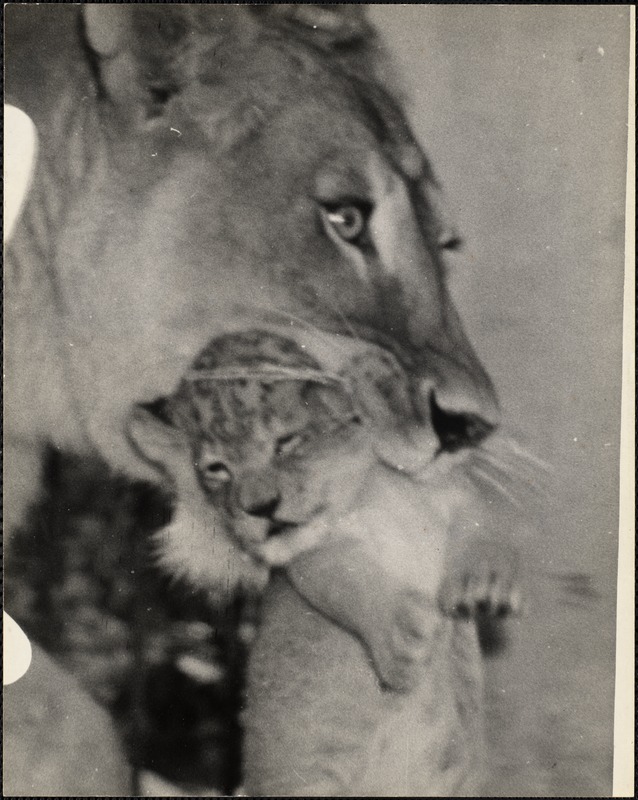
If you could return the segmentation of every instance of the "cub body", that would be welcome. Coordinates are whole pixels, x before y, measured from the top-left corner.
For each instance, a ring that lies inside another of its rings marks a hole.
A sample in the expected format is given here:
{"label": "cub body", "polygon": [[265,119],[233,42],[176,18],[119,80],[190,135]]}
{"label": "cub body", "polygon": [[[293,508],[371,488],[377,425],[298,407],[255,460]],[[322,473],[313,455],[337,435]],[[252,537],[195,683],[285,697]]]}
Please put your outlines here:
{"label": "cub body", "polygon": [[453,538],[482,513],[465,458],[443,454],[423,472],[418,471],[418,426],[407,382],[389,355],[367,345],[342,376],[329,376],[292,343],[259,330],[212,341],[174,395],[133,413],[130,436],[144,455],[162,466],[173,481],[178,502],[174,523],[161,535],[169,563],[206,582],[229,563],[219,562],[219,541],[236,561],[236,578],[242,580],[242,568],[254,569],[276,567],[265,590],[262,621],[250,660],[245,728],[245,790],[250,794],[377,796],[458,794],[477,789],[483,752],[482,665],[474,621],[444,615],[439,596]]}
{"label": "cub body", "polygon": [[484,752],[481,659],[474,625],[469,621],[444,618],[433,609],[430,621],[434,632],[428,658],[422,662],[422,680],[409,695],[383,689],[359,640],[308,604],[283,572],[274,574],[264,594],[262,623],[249,661],[244,747],[244,783],[247,796],[432,796],[479,795]]}

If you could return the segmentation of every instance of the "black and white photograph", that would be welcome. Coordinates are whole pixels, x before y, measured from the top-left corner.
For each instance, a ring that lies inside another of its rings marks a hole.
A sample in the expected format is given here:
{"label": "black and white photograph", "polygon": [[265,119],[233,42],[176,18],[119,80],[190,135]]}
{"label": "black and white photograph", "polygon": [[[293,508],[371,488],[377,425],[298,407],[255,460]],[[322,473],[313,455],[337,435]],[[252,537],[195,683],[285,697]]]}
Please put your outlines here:
{"label": "black and white photograph", "polygon": [[606,4],[26,3],[4,5],[3,797],[634,797],[634,309],[634,6]]}

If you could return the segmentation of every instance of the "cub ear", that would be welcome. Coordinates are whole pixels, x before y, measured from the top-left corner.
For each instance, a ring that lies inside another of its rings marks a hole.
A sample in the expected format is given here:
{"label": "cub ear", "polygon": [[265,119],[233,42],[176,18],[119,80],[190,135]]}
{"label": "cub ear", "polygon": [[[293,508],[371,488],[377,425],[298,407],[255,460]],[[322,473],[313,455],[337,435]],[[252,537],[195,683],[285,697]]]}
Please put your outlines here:
{"label": "cub ear", "polygon": [[129,415],[126,427],[126,432],[129,440],[140,454],[149,461],[164,467],[169,466],[174,458],[176,451],[182,452],[189,448],[189,441],[185,432],[170,423],[163,414],[164,401],[160,400],[146,404],[136,404]]}

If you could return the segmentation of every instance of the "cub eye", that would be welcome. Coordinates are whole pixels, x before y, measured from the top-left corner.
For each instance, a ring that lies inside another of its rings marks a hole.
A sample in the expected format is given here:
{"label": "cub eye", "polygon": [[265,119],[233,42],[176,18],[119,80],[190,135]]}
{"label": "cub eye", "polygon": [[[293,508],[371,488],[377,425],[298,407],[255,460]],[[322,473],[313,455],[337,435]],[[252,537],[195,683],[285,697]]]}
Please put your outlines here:
{"label": "cub eye", "polygon": [[276,443],[275,450],[277,456],[284,456],[292,454],[300,447],[304,440],[302,435],[298,433],[294,433],[279,438]]}
{"label": "cub eye", "polygon": [[231,475],[228,469],[224,463],[219,461],[216,461],[203,465],[202,474],[205,480],[216,483],[225,483],[231,480]]}
{"label": "cub eye", "polygon": [[324,205],[324,212],[326,220],[338,236],[347,242],[354,243],[361,239],[366,232],[369,219],[372,212],[372,204],[363,201],[329,205]]}

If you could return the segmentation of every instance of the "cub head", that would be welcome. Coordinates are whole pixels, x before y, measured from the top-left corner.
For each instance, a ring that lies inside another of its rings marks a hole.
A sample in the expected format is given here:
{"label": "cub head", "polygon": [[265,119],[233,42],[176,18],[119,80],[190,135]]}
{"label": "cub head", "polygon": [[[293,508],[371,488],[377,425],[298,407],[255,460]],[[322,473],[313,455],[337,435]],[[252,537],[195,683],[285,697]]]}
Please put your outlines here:
{"label": "cub head", "polygon": [[[441,520],[459,512],[469,499],[471,520],[480,518],[479,484],[473,471],[490,463],[488,452],[469,460],[463,453],[441,459],[442,464],[431,467],[432,454],[422,453],[423,433],[411,381],[391,354],[371,345],[362,345],[343,375],[328,373],[293,340],[260,329],[217,337],[202,351],[173,395],[134,409],[129,426],[130,439],[142,455],[165,471],[175,490],[177,506],[174,522],[160,534],[161,560],[173,573],[182,573],[208,586],[229,583],[228,564],[240,551],[268,565],[285,564],[300,552],[320,542],[329,523],[355,510],[377,477],[380,459],[395,468],[386,475],[392,483],[401,471],[425,471],[419,480],[400,483],[417,489],[421,503],[429,494],[437,499],[426,507]],[[230,581],[241,577],[242,569],[230,570]],[[230,544],[220,559],[220,540]]]}
{"label": "cub head", "polygon": [[193,552],[193,536],[198,539],[196,559],[209,557],[214,538],[220,528],[246,551],[259,558],[265,540],[274,536],[284,539],[286,531],[316,514],[334,492],[333,485],[349,485],[344,470],[343,453],[355,454],[361,449],[356,434],[362,422],[340,376],[330,376],[292,340],[258,330],[220,337],[208,345],[173,395],[147,405],[137,405],[129,421],[129,436],[142,455],[162,468],[172,482],[177,499],[177,517],[186,510],[192,522],[192,508],[200,505],[206,518],[215,517],[217,531],[202,523],[198,528],[211,531],[209,546],[193,526],[173,525],[165,538],[164,562],[181,559],[184,551]]}

